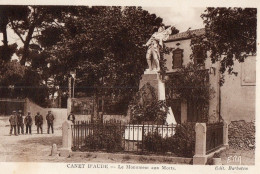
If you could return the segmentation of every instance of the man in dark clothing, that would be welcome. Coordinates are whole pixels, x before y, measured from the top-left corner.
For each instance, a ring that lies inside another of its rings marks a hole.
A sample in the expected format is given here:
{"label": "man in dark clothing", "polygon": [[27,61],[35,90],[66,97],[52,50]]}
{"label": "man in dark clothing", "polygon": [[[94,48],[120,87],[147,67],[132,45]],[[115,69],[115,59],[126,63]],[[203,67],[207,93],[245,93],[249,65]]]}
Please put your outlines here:
{"label": "man in dark clothing", "polygon": [[21,110],[20,109],[17,117],[17,124],[18,134],[21,134],[19,133],[24,134],[24,126],[23,115]]}
{"label": "man in dark clothing", "polygon": [[74,125],[75,122],[75,114],[74,116],[73,112],[70,112],[69,116],[68,116],[67,120],[71,121]]}
{"label": "man in dark clothing", "polygon": [[16,111],[13,111],[13,113],[10,117],[9,119],[10,125],[10,137],[12,134],[13,129],[14,131],[14,135],[17,135],[16,128],[17,122],[17,118]]}
{"label": "man in dark clothing", "polygon": [[37,112],[37,115],[35,117],[35,124],[37,127],[37,134],[39,134],[39,128],[41,131],[41,135],[43,133],[42,129],[43,121],[43,116],[39,114],[41,113]]}
{"label": "man in dark clothing", "polygon": [[25,118],[24,120],[26,127],[26,134],[30,133],[31,135],[31,133],[32,119],[31,114],[29,111],[28,114]]}
{"label": "man in dark clothing", "polygon": [[48,113],[46,117],[48,129],[47,132],[49,135],[49,130],[51,126],[52,132],[53,134],[54,132],[53,128],[53,124],[54,118],[55,120],[53,113],[52,115],[51,111],[48,111]]}

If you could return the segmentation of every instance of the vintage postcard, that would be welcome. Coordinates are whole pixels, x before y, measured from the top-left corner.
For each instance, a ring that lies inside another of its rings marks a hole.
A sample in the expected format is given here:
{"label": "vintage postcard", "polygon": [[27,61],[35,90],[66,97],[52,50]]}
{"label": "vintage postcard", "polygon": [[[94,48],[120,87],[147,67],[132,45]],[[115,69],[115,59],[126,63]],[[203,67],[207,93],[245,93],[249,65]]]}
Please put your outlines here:
{"label": "vintage postcard", "polygon": [[257,55],[257,31],[258,5],[256,1],[239,3],[231,2],[217,3],[212,1],[192,3],[188,1],[149,1],[74,2],[14,2],[0,1],[0,159],[1,173],[82,173],[169,173],[173,172],[214,173],[256,173],[259,156],[256,145],[259,125],[257,102],[259,94],[258,86],[259,78]]}

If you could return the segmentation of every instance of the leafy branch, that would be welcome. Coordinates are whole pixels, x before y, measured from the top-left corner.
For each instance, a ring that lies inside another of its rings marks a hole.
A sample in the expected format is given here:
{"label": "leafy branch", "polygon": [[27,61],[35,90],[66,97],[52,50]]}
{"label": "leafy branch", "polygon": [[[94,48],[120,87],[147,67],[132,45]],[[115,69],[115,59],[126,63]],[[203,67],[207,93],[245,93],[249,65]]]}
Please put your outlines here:
{"label": "leafy branch", "polygon": [[168,110],[168,108],[165,101],[159,100],[157,98],[154,87],[153,87],[148,83],[147,83],[139,90],[130,105],[131,116],[131,122],[137,124],[147,121],[157,122],[159,124],[164,124],[167,116]]}
{"label": "leafy branch", "polygon": [[177,70],[178,71],[171,75],[169,75],[169,80],[166,81],[166,92],[167,96],[166,97],[169,102],[174,99],[179,98],[194,103],[198,103],[200,108],[196,108],[198,109],[202,109],[203,110],[202,114],[203,114],[202,118],[207,118],[208,113],[209,101],[214,95],[213,95],[215,91],[214,90],[211,86],[209,82],[208,70],[203,69],[202,70],[200,65],[196,65],[192,63],[190,63],[185,67],[183,67]]}

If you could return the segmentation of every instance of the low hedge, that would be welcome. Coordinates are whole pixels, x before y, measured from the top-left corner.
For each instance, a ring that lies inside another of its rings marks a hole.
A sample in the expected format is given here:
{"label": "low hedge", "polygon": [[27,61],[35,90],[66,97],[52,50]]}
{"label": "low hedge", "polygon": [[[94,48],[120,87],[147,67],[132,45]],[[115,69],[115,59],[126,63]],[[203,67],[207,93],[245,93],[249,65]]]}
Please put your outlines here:
{"label": "low hedge", "polygon": [[163,138],[157,131],[150,133],[147,134],[144,139],[144,149],[150,152],[161,153],[171,152],[178,156],[183,157],[193,157],[195,152],[195,123],[182,123],[184,124],[179,124],[176,126],[175,133],[172,137]]}

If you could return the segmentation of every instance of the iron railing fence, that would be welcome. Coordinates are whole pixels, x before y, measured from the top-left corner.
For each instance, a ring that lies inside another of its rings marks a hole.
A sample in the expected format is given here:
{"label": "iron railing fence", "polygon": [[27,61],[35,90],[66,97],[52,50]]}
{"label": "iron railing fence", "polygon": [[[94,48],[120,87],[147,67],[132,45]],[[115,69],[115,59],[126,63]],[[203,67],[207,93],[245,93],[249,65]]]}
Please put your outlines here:
{"label": "iron railing fence", "polygon": [[223,122],[218,122],[220,123],[207,124],[206,139],[206,154],[210,154],[208,153],[212,152],[217,149],[223,145],[223,126],[224,126]]}
{"label": "iron railing fence", "polygon": [[[163,140],[173,136],[175,132],[176,125],[161,125],[153,123],[149,123],[135,124],[124,123],[120,121],[106,121],[102,123],[95,123],[88,121],[76,121],[72,126],[72,130],[73,146],[72,150],[91,151],[118,151],[133,152],[142,153],[151,151],[156,152],[163,152],[164,144]],[[154,142],[156,142],[156,149],[155,146]]]}

